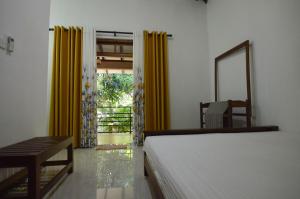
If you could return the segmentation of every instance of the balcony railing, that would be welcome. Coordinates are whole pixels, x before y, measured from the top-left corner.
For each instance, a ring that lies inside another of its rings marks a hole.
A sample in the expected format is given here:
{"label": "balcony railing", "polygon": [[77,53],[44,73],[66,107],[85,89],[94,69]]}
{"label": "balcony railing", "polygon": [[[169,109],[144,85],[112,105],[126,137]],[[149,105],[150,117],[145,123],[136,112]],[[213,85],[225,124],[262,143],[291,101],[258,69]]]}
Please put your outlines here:
{"label": "balcony railing", "polygon": [[99,107],[97,111],[97,132],[100,133],[132,133],[132,107]]}

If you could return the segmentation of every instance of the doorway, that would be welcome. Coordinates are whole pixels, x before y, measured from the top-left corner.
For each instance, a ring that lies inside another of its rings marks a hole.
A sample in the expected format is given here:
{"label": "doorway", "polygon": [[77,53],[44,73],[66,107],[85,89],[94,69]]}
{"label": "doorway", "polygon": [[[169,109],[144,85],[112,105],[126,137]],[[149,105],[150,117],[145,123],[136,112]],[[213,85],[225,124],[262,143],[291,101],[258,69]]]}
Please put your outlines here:
{"label": "doorway", "polygon": [[97,135],[98,145],[129,145],[132,141],[132,135],[133,113],[132,107],[133,87],[134,80],[133,73],[133,42],[132,38],[126,37],[120,37],[116,36],[112,38],[104,35],[97,35],[96,42],[96,47],[97,55],[96,59],[97,63]]}

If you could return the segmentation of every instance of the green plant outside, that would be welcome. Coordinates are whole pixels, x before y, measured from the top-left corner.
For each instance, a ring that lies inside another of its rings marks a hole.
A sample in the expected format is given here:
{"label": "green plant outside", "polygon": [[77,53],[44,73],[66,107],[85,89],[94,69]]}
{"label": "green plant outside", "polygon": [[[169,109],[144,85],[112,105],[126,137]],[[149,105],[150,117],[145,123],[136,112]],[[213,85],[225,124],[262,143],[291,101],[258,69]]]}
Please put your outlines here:
{"label": "green plant outside", "polygon": [[98,132],[115,132],[120,133],[131,132],[132,120],[132,107],[133,85],[133,74],[119,74],[97,73],[97,103],[98,125]]}

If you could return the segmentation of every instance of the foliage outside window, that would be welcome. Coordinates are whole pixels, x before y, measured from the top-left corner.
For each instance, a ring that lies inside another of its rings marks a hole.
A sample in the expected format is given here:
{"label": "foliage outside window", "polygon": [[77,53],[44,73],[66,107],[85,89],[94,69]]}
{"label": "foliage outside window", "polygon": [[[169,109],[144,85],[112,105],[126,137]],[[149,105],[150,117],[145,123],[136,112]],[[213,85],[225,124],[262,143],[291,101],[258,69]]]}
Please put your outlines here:
{"label": "foliage outside window", "polygon": [[131,132],[132,116],[132,109],[133,83],[133,74],[119,74],[97,73],[97,102],[98,124],[98,132]]}

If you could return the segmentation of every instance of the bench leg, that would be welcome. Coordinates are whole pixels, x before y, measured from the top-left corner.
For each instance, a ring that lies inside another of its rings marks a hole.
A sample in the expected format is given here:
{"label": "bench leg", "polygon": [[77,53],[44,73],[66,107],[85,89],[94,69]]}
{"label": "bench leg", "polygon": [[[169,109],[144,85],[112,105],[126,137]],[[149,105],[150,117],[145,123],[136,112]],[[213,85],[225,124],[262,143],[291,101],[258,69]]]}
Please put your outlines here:
{"label": "bench leg", "polygon": [[28,169],[28,198],[33,199],[40,199],[41,197],[40,185],[41,169],[40,165],[35,162],[29,166]]}
{"label": "bench leg", "polygon": [[72,165],[70,169],[68,170],[68,174],[69,174],[73,173],[73,169],[74,165],[73,160],[73,147],[71,143],[67,148],[67,159],[69,163],[72,163]]}

